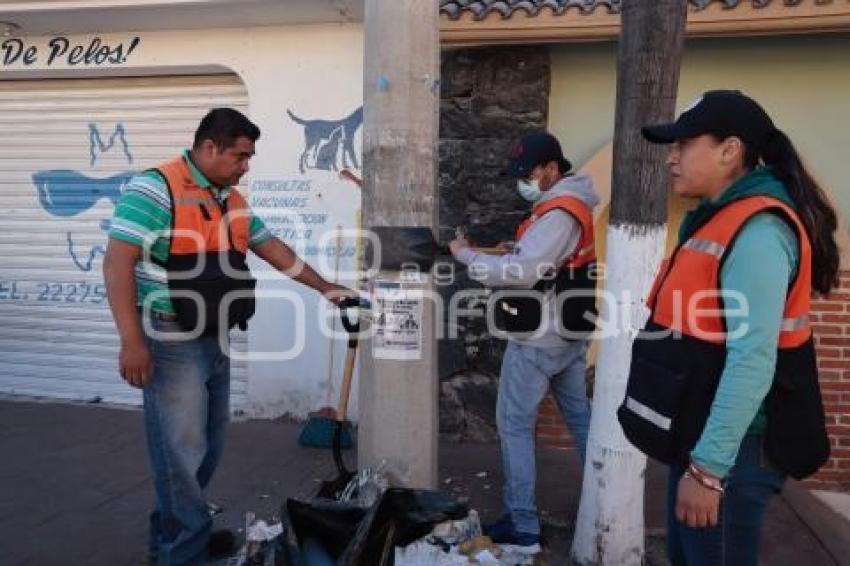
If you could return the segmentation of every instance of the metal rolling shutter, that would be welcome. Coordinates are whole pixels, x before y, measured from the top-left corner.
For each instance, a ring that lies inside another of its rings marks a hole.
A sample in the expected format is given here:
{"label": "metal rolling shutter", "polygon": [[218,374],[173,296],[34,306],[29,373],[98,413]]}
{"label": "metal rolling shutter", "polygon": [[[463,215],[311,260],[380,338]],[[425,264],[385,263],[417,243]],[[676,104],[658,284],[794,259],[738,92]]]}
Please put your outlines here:
{"label": "metal rolling shutter", "polygon": [[[106,241],[105,222],[111,216],[119,189],[128,176],[177,155],[181,149],[189,146],[200,118],[213,106],[230,106],[245,111],[248,97],[243,83],[234,75],[215,75],[108,79],[0,80],[0,292],[0,392],[30,396],[136,404],[141,402],[140,392],[127,386],[117,373],[118,338],[104,295],[101,268]],[[236,361],[232,368],[232,409],[243,407],[247,385],[247,365]],[[245,334],[234,338],[244,350]]]}

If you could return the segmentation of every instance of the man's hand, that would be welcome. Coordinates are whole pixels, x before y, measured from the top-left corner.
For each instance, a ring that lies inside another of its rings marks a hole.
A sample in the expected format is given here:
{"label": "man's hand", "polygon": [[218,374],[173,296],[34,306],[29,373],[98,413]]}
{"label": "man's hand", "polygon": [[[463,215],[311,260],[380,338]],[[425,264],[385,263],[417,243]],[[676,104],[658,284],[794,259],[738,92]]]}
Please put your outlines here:
{"label": "man's hand", "polygon": [[254,253],[281,272],[302,284],[319,292],[328,300],[337,306],[344,297],[356,297],[357,293],[343,286],[328,282],[324,279],[309,265],[302,260],[284,243],[276,238],[272,238],[253,248]]}
{"label": "man's hand", "polygon": [[685,473],[681,478],[678,485],[675,514],[678,520],[694,528],[717,526],[721,494],[703,485],[696,479]]}
{"label": "man's hand", "polygon": [[347,297],[357,297],[357,293],[349,288],[336,284],[327,282],[321,290],[322,296],[335,305],[339,306],[340,301]]}
{"label": "man's hand", "polygon": [[457,256],[461,249],[470,247],[470,242],[465,238],[457,238],[459,239],[452,240],[449,244],[449,248],[453,256],[457,257]]}
{"label": "man's hand", "polygon": [[144,339],[124,343],[122,342],[119,355],[119,362],[120,374],[125,381],[133,387],[142,388],[150,383],[153,375],[153,364],[150,351]]}

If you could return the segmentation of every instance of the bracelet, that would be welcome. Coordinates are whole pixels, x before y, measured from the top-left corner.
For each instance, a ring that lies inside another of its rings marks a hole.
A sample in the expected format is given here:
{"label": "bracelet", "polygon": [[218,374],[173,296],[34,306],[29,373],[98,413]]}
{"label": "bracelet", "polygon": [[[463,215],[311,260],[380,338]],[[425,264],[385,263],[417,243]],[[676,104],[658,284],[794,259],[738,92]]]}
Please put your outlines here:
{"label": "bracelet", "polygon": [[699,483],[705,488],[710,489],[723,495],[725,490],[719,480],[709,476],[691,463],[683,475],[686,477],[690,477]]}

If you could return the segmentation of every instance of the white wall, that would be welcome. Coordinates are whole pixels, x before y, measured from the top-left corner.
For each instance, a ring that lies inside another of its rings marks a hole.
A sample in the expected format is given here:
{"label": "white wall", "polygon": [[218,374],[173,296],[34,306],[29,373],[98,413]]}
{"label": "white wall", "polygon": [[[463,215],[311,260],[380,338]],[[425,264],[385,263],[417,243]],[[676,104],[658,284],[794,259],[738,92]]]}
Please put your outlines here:
{"label": "white wall", "polygon": [[[281,234],[310,263],[330,278],[334,263],[332,257],[322,261],[314,248],[325,234],[333,249],[335,227],[355,228],[359,214],[360,194],[357,186],[339,179],[336,172],[313,169],[299,172],[299,159],[305,147],[305,128],[292,121],[285,112],[289,109],[302,118],[336,120],[346,116],[362,105],[362,26],[354,24],[325,25],[106,34],[100,37],[101,43],[110,46],[115,63],[78,62],[72,66],[67,59],[76,44],[89,47],[95,35],[69,36],[69,51],[49,62],[50,41],[54,36],[22,38],[26,48],[36,47],[27,65],[23,57],[4,63],[5,50],[0,50],[0,79],[51,77],[70,77],[235,72],[248,88],[250,118],[263,129],[250,172],[243,182],[254,204],[267,197],[291,197],[299,204],[294,209],[279,206],[254,207],[273,230],[292,228],[278,217],[284,212],[324,215],[319,223],[302,226],[313,231],[309,237]],[[259,292],[275,291],[292,292],[305,299],[305,319],[296,325],[291,304],[285,300],[261,298],[249,331],[249,349],[278,356],[296,342],[300,332],[305,347],[292,359],[285,361],[250,362],[248,413],[253,416],[276,416],[286,413],[301,416],[326,402],[328,395],[324,385],[329,364],[328,341],[318,330],[318,300],[314,293],[274,273],[269,278],[260,262],[253,263],[255,274],[263,278]],[[344,357],[344,341],[341,336],[337,341],[334,362],[337,384]],[[344,242],[343,270],[352,271],[353,241]],[[358,162],[360,158],[360,127],[354,140]],[[140,38],[134,49],[127,53],[134,37]],[[350,412],[356,416],[357,404],[353,398]],[[341,282],[352,285],[350,277]]]}

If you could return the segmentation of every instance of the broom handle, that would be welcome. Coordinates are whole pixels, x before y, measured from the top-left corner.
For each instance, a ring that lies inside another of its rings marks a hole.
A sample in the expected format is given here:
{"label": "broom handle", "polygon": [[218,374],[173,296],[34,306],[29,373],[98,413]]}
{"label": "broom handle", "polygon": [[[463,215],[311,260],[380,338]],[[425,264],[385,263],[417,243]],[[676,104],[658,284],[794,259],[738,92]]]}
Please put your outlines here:
{"label": "broom handle", "polygon": [[350,338],[346,356],[343,379],[341,387],[340,398],[337,413],[337,420],[341,422],[345,422],[354,367],[356,357],[357,345],[356,338]]}
{"label": "broom handle", "polygon": [[[327,392],[325,405],[329,406],[331,402],[332,391],[333,387],[334,353],[334,340],[336,317],[334,316],[331,321],[331,335],[328,341],[328,367],[326,381]],[[338,283],[341,242],[341,225],[337,225],[336,230],[335,259],[334,268],[333,283]]]}

